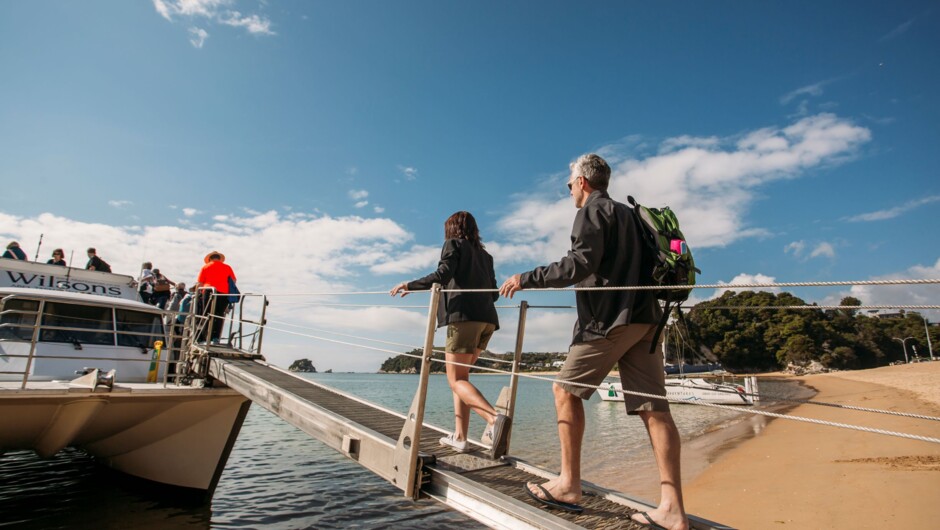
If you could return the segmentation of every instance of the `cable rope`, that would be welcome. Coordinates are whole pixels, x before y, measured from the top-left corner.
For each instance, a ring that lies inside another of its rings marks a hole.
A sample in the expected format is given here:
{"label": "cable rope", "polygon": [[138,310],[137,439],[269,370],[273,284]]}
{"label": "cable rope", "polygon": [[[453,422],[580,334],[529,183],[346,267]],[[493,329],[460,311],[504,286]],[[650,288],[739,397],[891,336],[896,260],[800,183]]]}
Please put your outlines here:
{"label": "cable rope", "polygon": [[[354,335],[308,326],[304,326],[293,324],[287,322],[267,319],[268,322],[272,322],[278,324],[296,328],[341,336],[389,345],[398,346],[414,350],[423,349],[423,346],[418,346],[377,339],[373,339],[365,337]],[[514,361],[481,356],[480,359],[494,362],[511,364]],[[446,354],[446,351],[434,349],[434,353]]]}
{"label": "cable rope", "polygon": [[[872,280],[816,282],[787,282],[728,284],[723,283],[675,286],[659,285],[635,286],[621,286],[545,288],[529,288],[523,290],[530,291],[584,291],[643,290],[678,290],[701,289],[722,289],[731,290],[743,288],[815,287],[850,286],[922,285],[927,284],[940,284],[940,279],[900,279],[898,280]],[[305,297],[328,296],[363,295],[389,295],[388,291],[340,291],[269,293],[266,297]],[[448,293],[458,292],[469,293],[474,292],[487,293],[498,292],[498,289],[442,289],[441,292]],[[256,293],[244,293],[237,295],[226,295],[239,297],[260,295]],[[430,293],[430,290],[413,290],[405,293]]]}
{"label": "cable rope", "polygon": [[[751,309],[755,310],[766,309],[782,310],[795,309],[845,310],[863,310],[886,309],[895,309],[914,310],[921,309],[925,310],[936,309],[940,309],[940,305],[874,305],[852,306],[814,305],[794,305],[790,306],[716,306],[702,307],[703,310],[720,310],[743,309]],[[700,307],[697,303],[694,307]]]}
{"label": "cable rope", "polygon": [[[689,404],[740,413],[747,413],[775,418],[785,419],[854,430],[940,444],[940,438],[929,437],[855,425],[782,414],[753,409],[742,409],[738,407],[700,402],[683,402]],[[423,360],[424,355],[415,355],[343,341],[266,326],[267,329],[329,342],[400,355]],[[515,376],[555,383],[560,383],[596,390],[604,388],[599,385],[593,385],[516,372]],[[662,395],[651,394],[621,389],[620,393],[655,399],[676,402],[679,400],[671,400]],[[511,372],[494,368],[487,368],[463,363],[451,362],[456,365],[476,368],[483,371],[513,375]],[[449,361],[431,358],[431,362],[447,363]]]}
{"label": "cable rope", "polygon": [[[940,444],[940,438],[929,437],[855,425],[782,414],[753,409],[743,409],[733,406],[699,402],[683,402],[683,403],[742,413],[747,413],[764,416],[842,428],[859,431],[892,436]],[[597,389],[601,387],[574,382],[547,378],[548,377],[518,373],[518,377],[524,377],[546,381],[553,383],[557,382],[585,388]],[[650,394],[640,392],[621,390],[620,393],[655,399],[678,402],[674,400],[670,400],[662,395]]]}
{"label": "cable rope", "polygon": [[[907,279],[905,280],[873,280],[851,281],[813,282],[787,282],[765,283],[725,284],[673,285],[613,286],[581,287],[544,288],[528,288],[522,290],[529,291],[605,291],[660,290],[720,289],[732,290],[742,288],[767,288],[790,287],[867,286],[940,284],[940,279]],[[460,292],[466,293],[471,292],[498,292],[500,289],[442,289],[441,293]],[[413,292],[426,292],[424,291],[409,291]]]}

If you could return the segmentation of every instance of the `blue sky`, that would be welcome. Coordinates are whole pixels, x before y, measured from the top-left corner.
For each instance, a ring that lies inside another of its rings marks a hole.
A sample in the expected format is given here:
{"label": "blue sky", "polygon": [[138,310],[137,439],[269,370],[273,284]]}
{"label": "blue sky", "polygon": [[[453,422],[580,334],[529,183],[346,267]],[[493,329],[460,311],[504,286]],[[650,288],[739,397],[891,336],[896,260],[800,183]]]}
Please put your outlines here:
{"label": "blue sky", "polygon": [[[314,2],[210,0],[101,1],[91,2],[0,2],[0,237],[19,240],[32,256],[40,233],[45,234],[42,257],[57,246],[78,252],[92,245],[120,271],[134,275],[146,257],[175,280],[192,281],[205,251],[216,247],[226,253],[244,289],[267,293],[381,290],[434,268],[446,216],[460,209],[474,212],[497,263],[498,280],[563,255],[575,211],[564,187],[569,162],[585,151],[602,152],[614,166],[613,195],[676,208],[707,284],[740,280],[814,281],[940,277],[937,222],[940,156],[940,14],[931,2],[592,2]],[[390,304],[380,297],[291,298],[279,308],[283,321],[421,344],[422,315],[409,307],[328,308],[312,302]],[[936,288],[798,290],[809,301],[832,301],[850,293],[872,303],[938,303]],[[531,349],[564,349],[572,315],[543,312],[526,338]],[[330,346],[316,344],[317,366],[369,370],[384,353],[366,353],[351,360]],[[273,360],[287,363],[311,346],[288,338],[271,344]],[[507,309],[494,349],[511,348],[512,312]],[[529,301],[567,302],[571,295],[531,295]],[[423,304],[418,294],[398,303]]]}

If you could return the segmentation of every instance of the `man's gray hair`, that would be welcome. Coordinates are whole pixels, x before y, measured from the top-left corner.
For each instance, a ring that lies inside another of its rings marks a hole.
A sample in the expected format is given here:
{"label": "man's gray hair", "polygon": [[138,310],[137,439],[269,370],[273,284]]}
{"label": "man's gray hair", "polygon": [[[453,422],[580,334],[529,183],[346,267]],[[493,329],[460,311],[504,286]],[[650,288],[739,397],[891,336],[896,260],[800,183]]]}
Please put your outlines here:
{"label": "man's gray hair", "polygon": [[590,184],[592,188],[602,191],[606,191],[608,187],[611,173],[611,169],[605,160],[597,154],[591,153],[582,155],[575,161],[570,164],[570,168],[574,172],[575,176],[584,176]]}

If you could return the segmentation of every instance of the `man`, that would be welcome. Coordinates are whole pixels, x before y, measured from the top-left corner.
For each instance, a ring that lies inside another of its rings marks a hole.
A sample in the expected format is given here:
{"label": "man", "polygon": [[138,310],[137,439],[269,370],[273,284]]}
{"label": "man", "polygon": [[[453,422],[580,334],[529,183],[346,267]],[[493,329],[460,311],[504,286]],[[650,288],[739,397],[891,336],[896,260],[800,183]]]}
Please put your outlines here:
{"label": "man", "polygon": [[87,255],[89,260],[86,266],[86,270],[94,270],[108,273],[112,272],[109,264],[96,255],[96,248],[87,248]]}
{"label": "man", "polygon": [[[211,251],[204,259],[204,265],[199,274],[195,285],[196,289],[210,287],[214,289],[217,295],[226,295],[230,293],[230,288],[236,280],[235,274],[232,268],[225,263],[225,256],[217,251]],[[211,324],[211,333],[210,337],[214,342],[219,340],[224,323],[224,316],[229,304],[229,296],[215,296],[214,311],[210,320]],[[212,305],[212,299],[203,295],[199,297],[203,303],[201,313],[207,315]],[[204,340],[205,335],[201,334],[200,340]]]}
{"label": "man", "polygon": [[[585,421],[583,401],[590,398],[614,365],[618,366],[624,390],[665,396],[662,349],[658,347],[653,355],[649,352],[661,311],[651,291],[608,290],[576,292],[577,321],[566,361],[553,386],[561,449],[561,471],[559,476],[541,485],[529,483],[525,486],[530,496],[545,505],[574,512],[583,510],[577,504],[581,499],[580,453]],[[557,287],[636,286],[650,283],[651,258],[646,250],[633,214],[629,207],[610,198],[607,191],[610,175],[609,165],[597,154],[585,154],[572,163],[568,186],[577,211],[571,235],[571,250],[559,261],[506,279],[499,292],[511,298],[515,292],[527,288]],[[627,413],[639,415],[648,431],[661,476],[661,498],[659,506],[653,511],[633,514],[633,521],[648,526],[684,530],[688,528],[681,492],[680,439],[666,400],[624,394]]]}

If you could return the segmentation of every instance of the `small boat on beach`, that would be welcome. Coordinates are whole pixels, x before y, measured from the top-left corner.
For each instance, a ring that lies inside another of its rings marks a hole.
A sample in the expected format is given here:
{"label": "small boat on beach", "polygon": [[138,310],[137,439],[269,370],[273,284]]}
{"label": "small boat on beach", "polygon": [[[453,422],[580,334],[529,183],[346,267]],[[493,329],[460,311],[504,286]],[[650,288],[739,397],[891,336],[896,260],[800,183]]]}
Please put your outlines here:
{"label": "small boat on beach", "polygon": [[[741,405],[748,406],[757,403],[757,386],[756,377],[750,376],[744,378],[743,385],[704,378],[666,378],[666,398],[672,402],[685,403],[691,403],[695,402],[728,405]],[[598,388],[597,392],[603,401],[624,401],[624,396],[622,387],[620,382],[606,382],[603,388]]]}
{"label": "small boat on beach", "polygon": [[0,258],[0,415],[4,420],[4,429],[0,430],[0,452],[31,449],[44,458],[50,458],[66,447],[78,447],[113,469],[154,482],[211,493],[217,483],[251,401],[221,384],[210,388],[197,376],[182,377],[186,369],[168,356],[179,356],[191,341],[164,323],[176,315],[139,301],[134,278],[124,275]]}

